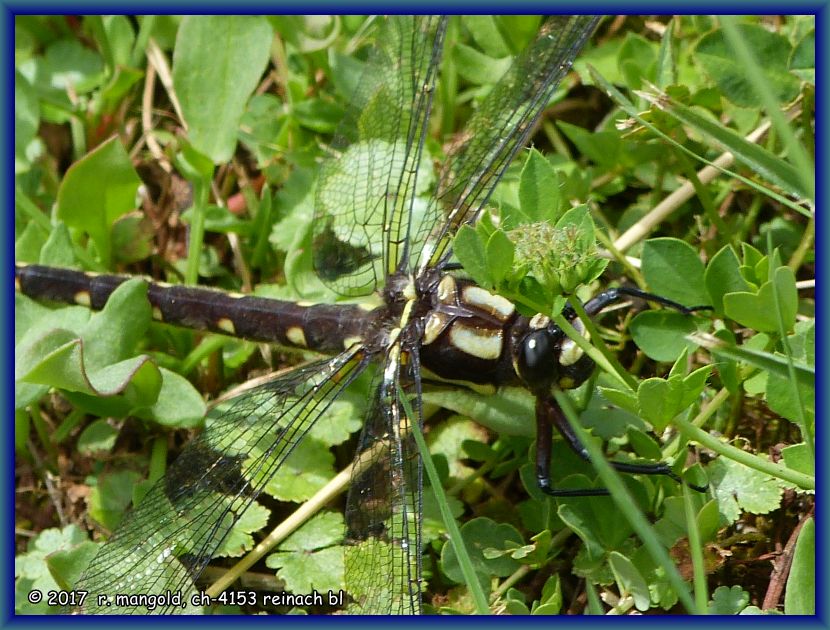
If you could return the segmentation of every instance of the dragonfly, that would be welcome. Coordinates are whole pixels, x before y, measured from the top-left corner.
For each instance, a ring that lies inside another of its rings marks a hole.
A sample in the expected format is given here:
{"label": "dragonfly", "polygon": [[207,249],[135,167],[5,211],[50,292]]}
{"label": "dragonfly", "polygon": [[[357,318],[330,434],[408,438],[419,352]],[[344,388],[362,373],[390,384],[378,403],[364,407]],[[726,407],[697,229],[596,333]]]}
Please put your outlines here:
{"label": "dragonfly", "polygon": [[[437,16],[391,16],[380,25],[373,53],[332,146],[334,156],[321,168],[316,197],[313,244],[315,270],[322,281],[341,295],[355,297],[378,293],[383,304],[370,310],[355,304],[310,305],[151,282],[147,294],[157,320],[322,353],[326,358],[298,367],[238,396],[206,425],[97,553],[75,587],[92,595],[77,613],[146,613],[140,606],[117,605],[114,594],[196,593],[196,582],[226,538],[293,451],[337,399],[364,373],[372,374],[371,397],[357,449],[355,470],[346,504],[345,563],[351,613],[419,614],[422,609],[422,462],[412,432],[424,426],[423,392],[425,377],[499,386],[518,384],[536,397],[537,449],[536,472],[540,489],[552,496],[603,495],[604,489],[554,489],[550,479],[551,435],[555,427],[579,456],[588,457],[551,392],[576,387],[588,379],[595,365],[546,315],[525,316],[508,300],[465,279],[453,258],[452,239],[461,226],[475,224],[508,166],[523,147],[565,73],[599,22],[596,16],[553,16],[545,19],[537,35],[480,104],[436,174],[425,150],[448,18]],[[17,264],[16,279],[20,292],[37,298],[82,303],[99,310],[125,277]],[[592,317],[611,305],[632,298],[645,298],[687,313],[694,309],[624,286],[599,294],[584,304]],[[611,463],[622,472],[663,475],[682,481],[666,463]],[[564,316],[584,333],[574,310],[566,306]],[[156,607],[155,613],[181,612],[172,605]]]}

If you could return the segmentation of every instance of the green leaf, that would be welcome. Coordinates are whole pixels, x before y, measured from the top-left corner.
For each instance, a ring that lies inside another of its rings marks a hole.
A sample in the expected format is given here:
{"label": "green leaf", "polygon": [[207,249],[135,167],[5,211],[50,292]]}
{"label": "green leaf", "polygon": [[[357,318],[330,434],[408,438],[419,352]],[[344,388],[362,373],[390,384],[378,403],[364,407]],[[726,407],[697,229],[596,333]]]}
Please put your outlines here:
{"label": "green leaf", "polygon": [[116,219],[135,208],[136,194],[141,181],[133,168],[129,157],[118,137],[114,137],[71,165],[60,184],[57,197],[57,217],[65,222],[67,226],[87,233],[94,243],[102,262],[107,266],[111,260],[110,230]]}
{"label": "green leaf", "polygon": [[188,137],[195,148],[208,156],[216,164],[230,160],[235,149],[239,125],[247,101],[262,76],[268,61],[273,34],[272,28],[264,17],[224,15],[220,16],[188,16],[183,19],[179,29],[173,56],[173,76],[174,84],[188,128]]}
{"label": "green leaf", "polygon": [[501,76],[509,69],[512,63],[512,57],[508,57],[497,59],[491,57],[464,44],[458,43],[452,50],[453,60],[457,66],[459,74],[465,79],[476,85],[483,85],[496,83]]}
{"label": "green leaf", "polygon": [[488,55],[495,58],[506,57],[511,54],[512,50],[501,31],[497,22],[498,17],[490,15],[468,15],[462,17],[462,23],[465,28],[469,30],[476,44]]}
{"label": "green leaf", "polygon": [[683,394],[682,382],[679,378],[675,377],[667,380],[656,378],[649,378],[640,383],[637,391],[640,414],[643,418],[654,426],[655,432],[660,433],[677,414],[682,409],[681,405]]}
{"label": "green leaf", "polygon": [[708,607],[708,614],[725,615],[735,615],[742,611],[750,601],[749,594],[739,586],[728,587],[721,586],[716,589],[712,595],[712,599]]}
{"label": "green leaf", "polygon": [[475,281],[484,288],[493,288],[494,285],[487,262],[486,246],[478,232],[472,227],[468,225],[461,225],[453,241],[453,250],[460,263]]}
{"label": "green leaf", "polygon": [[136,416],[151,419],[162,425],[173,428],[195,428],[201,424],[207,410],[205,402],[202,396],[192,383],[182,376],[165,368],[159,368],[162,379],[161,387],[156,400],[148,411],[136,410]]}
{"label": "green leaf", "polygon": [[329,592],[336,592],[342,588],[344,583],[344,552],[342,547],[338,546],[312,551],[285,553],[279,552],[270,555],[266,561],[267,567],[279,569],[276,576],[284,581],[288,591],[300,594],[306,594],[315,591],[325,595]]}
{"label": "green leaf", "polygon": [[623,152],[623,145],[619,133],[613,132],[590,132],[578,126],[560,121],[556,124],[570,141],[574,143],[581,152],[598,165],[611,169],[617,168],[620,162],[624,162],[626,158]]}
{"label": "green leaf", "polygon": [[816,582],[815,578],[816,562],[815,526],[813,518],[808,518],[804,523],[798,537],[787,582],[784,603],[784,614],[789,615],[814,615],[816,610],[815,600],[816,594]]}
{"label": "green leaf", "polygon": [[785,464],[790,468],[809,475],[815,475],[815,463],[808,445],[802,442],[801,443],[788,446],[782,449],[781,453]]}
{"label": "green leaf", "polygon": [[512,242],[503,230],[495,230],[486,243],[486,255],[489,272],[493,279],[495,285],[500,284],[508,275],[513,267],[514,253],[515,248]]}
{"label": "green leaf", "polygon": [[656,45],[639,35],[629,32],[620,47],[617,60],[621,73],[626,78],[626,84],[629,88],[636,89],[640,87],[644,78],[653,83],[655,66],[657,56]]}
{"label": "green leaf", "polygon": [[37,260],[40,264],[71,268],[76,267],[78,262],[76,258],[69,231],[63,222],[59,222],[53,229],[43,247]]}
{"label": "green leaf", "polygon": [[100,56],[88,46],[83,45],[81,41],[76,39],[61,39],[50,44],[46,50],[38,71],[38,84],[45,89],[63,92],[70,90],[77,94],[83,94],[91,91],[100,85],[105,76],[103,62]]}
{"label": "green leaf", "polygon": [[132,488],[141,478],[139,474],[131,470],[127,470],[99,476],[97,484],[91,490],[89,498],[89,516],[111,532],[120,522],[126,510],[131,505]]}
{"label": "green leaf", "polygon": [[[490,549],[503,550],[523,543],[521,535],[513,526],[503,523],[498,523],[488,518],[480,517],[469,521],[460,528],[461,534],[477,575],[483,579],[488,579],[492,576],[507,577],[521,565],[508,556],[501,555],[488,559],[484,552]],[[450,579],[458,583],[463,583],[464,579],[453,545],[444,545],[441,554],[441,566],[444,574]]]}
{"label": "green leaf", "polygon": [[[327,445],[311,438],[307,437],[292,450],[285,462],[270,479],[265,487],[267,493],[282,501],[292,501],[299,502],[308,499],[324,486],[334,475],[334,457]],[[252,464],[258,467],[257,460],[264,455],[258,448],[254,448],[249,454],[246,465]]]}
{"label": "green leaf", "polygon": [[[741,107],[762,108],[764,105],[747,78],[745,68],[739,63],[735,54],[721,31],[716,31],[702,37],[695,50],[695,60],[721,89],[725,97]],[[791,49],[790,45],[785,37],[754,24],[741,24],[737,26],[738,32],[752,51],[761,70],[765,81],[779,102],[786,103],[791,101],[799,94],[799,80],[789,72],[788,65]]]}
{"label": "green leaf", "polygon": [[548,160],[533,148],[529,153],[522,170],[519,187],[519,199],[521,211],[527,216],[530,222],[546,221],[555,222],[559,217],[559,184],[556,172]]}
{"label": "green leaf", "polygon": [[815,68],[816,64],[815,47],[815,29],[811,29],[795,46],[789,61],[789,67],[792,72],[801,79],[810,83],[815,84]]}
{"label": "green leaf", "polygon": [[629,330],[635,343],[649,357],[658,361],[674,361],[685,350],[692,351],[697,348],[697,344],[687,339],[686,336],[708,326],[706,320],[674,311],[660,310],[652,310],[639,313],[633,318],[629,326]]}
{"label": "green leaf", "polygon": [[269,509],[254,501],[247,507],[223,541],[221,546],[214,555],[222,557],[239,557],[252,549],[255,543],[252,534],[264,528],[267,523],[271,513]]}
{"label": "green leaf", "polygon": [[[774,271],[773,280],[763,283],[757,293],[747,292],[737,292],[724,295],[724,311],[728,317],[745,326],[761,332],[779,332],[778,305],[785,332],[791,330],[797,314],[798,298],[794,275],[790,267],[780,267]],[[776,292],[778,298],[776,305]]]}
{"label": "green leaf", "polygon": [[766,514],[779,507],[782,494],[781,486],[773,477],[726,458],[719,458],[707,467],[707,472],[722,515],[730,524],[736,521],[743,510],[752,514]]}
{"label": "green leaf", "polygon": [[648,584],[632,562],[625,556],[613,550],[609,555],[609,563],[614,574],[620,593],[632,596],[637,610],[642,611],[648,610],[650,606],[650,598]]}
{"label": "green leaf", "polygon": [[87,456],[109,452],[113,447],[120,431],[111,425],[104,419],[99,419],[89,424],[83,431],[78,439],[77,447],[79,452]]}
{"label": "green leaf", "polygon": [[704,266],[697,252],[686,242],[673,238],[656,238],[647,240],[643,246],[642,259],[642,273],[651,291],[659,296],[671,299],[687,307],[705,305],[709,303],[704,281]]}
{"label": "green leaf", "polygon": [[86,540],[68,549],[60,549],[49,554],[46,558],[46,564],[50,573],[62,590],[71,590],[100,548],[102,544]]}
{"label": "green leaf", "polygon": [[708,295],[716,313],[722,316],[723,312],[723,296],[728,293],[749,291],[750,287],[744,279],[740,272],[740,261],[731,246],[726,245],[712,257],[706,268],[704,279]]}

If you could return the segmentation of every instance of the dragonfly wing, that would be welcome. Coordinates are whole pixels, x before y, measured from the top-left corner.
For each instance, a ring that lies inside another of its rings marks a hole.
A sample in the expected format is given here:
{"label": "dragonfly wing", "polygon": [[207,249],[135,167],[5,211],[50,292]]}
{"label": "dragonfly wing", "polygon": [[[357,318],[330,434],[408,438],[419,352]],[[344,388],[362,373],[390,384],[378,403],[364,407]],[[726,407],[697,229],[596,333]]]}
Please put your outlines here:
{"label": "dragonfly wing", "polygon": [[[415,421],[422,427],[422,414],[413,380],[403,376],[394,350],[387,359],[387,363],[362,434],[346,508],[346,585],[355,603],[353,612],[363,614],[419,614],[421,610],[421,546],[422,464],[410,427]],[[403,390],[412,401],[409,408],[414,417],[408,415],[399,395]]]}
{"label": "dragonfly wing", "polygon": [[361,373],[369,360],[362,349],[354,348],[336,357],[298,368],[271,382],[242,394],[231,402],[228,409],[208,420],[204,432],[188,444],[164,477],[155,484],[134,511],[127,514],[123,522],[94,558],[75,588],[90,593],[81,612],[87,614],[107,614],[190,613],[199,612],[199,608],[162,606],[149,611],[140,605],[117,606],[115,594],[131,595],[181,593],[185,604],[195,592],[195,581],[213,556],[221,555],[224,543],[232,527],[253,502],[299,442],[343,390]]}
{"label": "dragonfly wing", "polygon": [[417,195],[424,192],[432,175],[432,167],[422,152],[432,100],[433,89],[442,51],[446,19],[439,16],[390,16],[377,31],[375,45],[332,147],[338,154],[324,165],[317,185],[314,227],[314,266],[319,277],[337,292],[346,295],[366,295],[376,290],[387,275],[398,270],[401,263],[408,264],[408,237],[413,218],[425,209],[425,201],[418,205]]}
{"label": "dragonfly wing", "polygon": [[[593,16],[551,16],[543,23],[535,40],[515,60],[511,67],[493,88],[470,120],[443,167],[434,197],[419,232],[413,234],[413,243],[427,241],[418,264],[418,274],[428,267],[441,265],[448,257],[451,240],[460,225],[475,222],[495,187],[516,154],[525,144],[534,126],[572,62],[594,29],[600,18]],[[428,232],[434,224],[440,226],[434,233]]]}

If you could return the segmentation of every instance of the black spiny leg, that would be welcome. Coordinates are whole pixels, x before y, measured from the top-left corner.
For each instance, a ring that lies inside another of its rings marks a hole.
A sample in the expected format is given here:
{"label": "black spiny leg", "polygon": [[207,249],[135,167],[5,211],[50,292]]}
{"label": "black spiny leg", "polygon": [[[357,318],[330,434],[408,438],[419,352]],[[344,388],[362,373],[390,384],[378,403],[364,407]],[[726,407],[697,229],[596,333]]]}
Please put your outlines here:
{"label": "black spiny leg", "polygon": [[654,302],[688,315],[692,314],[697,311],[706,310],[712,310],[712,306],[704,305],[692,306],[688,307],[663,297],[649,293],[633,287],[620,287],[602,292],[586,302],[585,307],[586,313],[591,316],[598,314],[607,307],[631,297]]}
{"label": "black spiny leg", "polygon": [[[558,490],[551,487],[550,472],[552,425],[556,427],[576,454],[585,460],[590,461],[589,454],[572,430],[561,409],[554,399],[550,398],[545,399],[537,398],[536,408],[537,424],[537,441],[536,464],[537,479],[540,489],[548,495],[560,497],[577,496],[602,496],[610,494],[607,489],[601,488],[566,490]],[[639,464],[614,461],[608,461],[617,471],[634,474],[664,475],[679,483],[686,483],[691,488],[699,492],[706,492],[709,486],[700,486],[688,483],[677,475],[664,463],[645,463]]]}
{"label": "black spiny leg", "polygon": [[[556,417],[549,412],[548,407],[553,406],[561,413],[557,403],[553,400],[543,400],[537,396],[536,407],[536,419],[537,423],[536,436],[536,473],[538,486],[547,495],[557,497],[606,496],[610,493],[604,488],[576,489],[569,490],[561,489],[554,489],[551,484],[550,473],[553,423]],[[581,454],[577,449],[578,454],[587,459],[583,446]]]}

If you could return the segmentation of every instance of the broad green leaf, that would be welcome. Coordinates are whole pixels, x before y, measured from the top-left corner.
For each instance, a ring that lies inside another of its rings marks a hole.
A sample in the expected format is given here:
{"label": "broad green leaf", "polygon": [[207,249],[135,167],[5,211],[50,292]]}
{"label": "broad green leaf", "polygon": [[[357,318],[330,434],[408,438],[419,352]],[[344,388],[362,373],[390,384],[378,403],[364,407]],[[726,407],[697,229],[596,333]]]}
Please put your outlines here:
{"label": "broad green leaf", "polygon": [[118,429],[112,426],[104,419],[99,419],[89,424],[82,432],[78,439],[77,448],[83,454],[89,456],[100,455],[109,452],[114,446],[119,433]]}
{"label": "broad green leaf", "polygon": [[59,222],[50,233],[48,238],[40,252],[39,259],[36,261],[41,264],[62,267],[72,268],[78,265],[70,235],[65,223]]}
{"label": "broad green leaf", "polygon": [[562,131],[577,147],[581,152],[597,164],[611,169],[619,166],[620,162],[626,162],[622,141],[619,134],[615,132],[590,132],[578,126],[559,121],[557,125]]}
{"label": "broad green leaf", "polygon": [[223,541],[221,546],[214,555],[221,557],[238,557],[251,550],[255,543],[252,534],[264,528],[267,524],[271,511],[255,501],[249,505]]}
{"label": "broad green leaf", "polygon": [[657,58],[656,45],[640,35],[628,32],[618,52],[618,64],[621,74],[625,77],[627,88],[636,89],[641,86],[643,79],[653,82],[655,78],[654,73]]}
{"label": "broad green leaf", "polygon": [[[694,59],[700,64],[711,79],[717,83],[726,98],[739,106],[761,108],[763,104],[746,75],[745,68],[740,64],[721,31],[715,31],[703,37],[696,47]],[[738,32],[752,51],[768,85],[779,102],[786,103],[791,101],[798,95],[799,81],[788,69],[791,47],[786,38],[755,24],[741,24],[737,26]]]}
{"label": "broad green leaf", "polygon": [[713,499],[707,502],[699,511],[696,518],[701,541],[705,543],[716,539],[717,533],[721,525],[721,521],[717,501]]}
{"label": "broad green leaf", "polygon": [[100,85],[105,76],[103,59],[90,47],[85,45],[78,39],[67,39],[58,40],[50,43],[39,63],[37,74],[37,84],[40,88],[57,93],[65,94],[68,90],[78,95],[90,92]]}
{"label": "broad green leaf", "polygon": [[468,225],[461,225],[453,241],[453,248],[455,255],[468,274],[479,284],[486,288],[493,288],[494,284],[487,263],[486,245],[482,242],[481,237],[475,229]]}
{"label": "broad green leaf", "polygon": [[705,289],[704,276],[704,266],[697,252],[686,242],[673,238],[656,238],[647,240],[643,246],[642,259],[642,272],[650,291],[662,297],[668,298],[688,307],[704,305],[708,304],[708,296]]}
{"label": "broad green leaf", "polygon": [[649,590],[647,582],[634,565],[627,557],[613,550],[609,555],[609,563],[614,574],[620,593],[629,595],[633,597],[636,609],[642,612],[649,609],[650,605],[650,601]]}
{"label": "broad green leaf", "polygon": [[139,343],[152,320],[151,307],[147,299],[148,284],[142,278],[132,278],[117,287],[109,298],[101,311],[93,314],[81,333],[84,343],[85,359],[91,367],[97,367],[133,356]]}
{"label": "broad green leaf", "polygon": [[750,601],[749,594],[739,586],[733,586],[730,588],[725,586],[721,586],[716,589],[712,595],[712,599],[708,607],[708,613],[716,615],[735,615],[742,611]]}
{"label": "broad green leaf", "polygon": [[192,428],[200,426],[207,410],[203,397],[187,379],[180,375],[160,366],[159,370],[162,378],[161,388],[155,402],[149,410],[136,410],[135,414],[140,417],[151,419],[162,425],[173,428]]}
{"label": "broad green leaf", "polygon": [[789,66],[791,71],[803,80],[815,84],[815,30],[813,29],[804,36],[795,46],[789,61]]}
{"label": "broad green leaf", "polygon": [[510,272],[513,266],[514,254],[515,247],[503,230],[495,230],[486,243],[486,252],[487,264],[495,285],[497,285],[505,279]]}
{"label": "broad green leaf", "polygon": [[89,516],[110,531],[118,525],[131,502],[133,484],[139,481],[140,477],[136,472],[129,470],[124,470],[99,476],[97,485],[92,488],[89,499]]}
{"label": "broad green leaf", "polygon": [[650,378],[641,382],[637,390],[640,414],[643,418],[654,426],[655,431],[659,434],[678,413],[682,408],[683,388],[681,379],[676,376],[667,380],[656,378]]}
{"label": "broad green leaf", "polygon": [[720,513],[729,524],[735,522],[743,510],[752,514],[766,514],[779,507],[782,494],[781,486],[776,479],[732,460],[720,457],[706,469],[714,490],[714,495],[718,501]]}
{"label": "broad green leaf", "polygon": [[90,541],[84,541],[68,549],[61,549],[51,552],[46,558],[46,564],[51,575],[63,590],[71,590],[100,548],[101,544]]}
{"label": "broad green leaf", "polygon": [[635,343],[649,357],[658,361],[674,361],[685,350],[693,351],[697,347],[697,343],[687,340],[686,336],[708,326],[706,320],[674,311],[662,310],[649,310],[637,314],[632,320],[629,326],[629,330]]}
{"label": "broad green leaf", "polygon": [[[757,293],[747,292],[737,292],[724,295],[724,311],[727,316],[741,324],[757,331],[768,332],[779,332],[778,306],[781,310],[781,318],[785,331],[791,330],[795,322],[798,298],[794,274],[788,267],[781,267],[776,270],[772,280],[762,284]],[[776,291],[779,298],[776,305]]]}
{"label": "broad green leaf", "polygon": [[468,81],[476,85],[483,85],[496,83],[501,76],[509,69],[512,63],[512,57],[507,57],[496,59],[464,44],[459,43],[452,49],[452,55],[461,76]]}
{"label": "broad green leaf", "polygon": [[[327,445],[316,440],[306,437],[291,452],[284,463],[270,479],[265,487],[267,493],[282,501],[290,501],[299,502],[308,499],[334,477],[334,457]],[[256,464],[257,458],[264,455],[256,448],[249,453],[247,464]]]}
{"label": "broad green leaf", "polygon": [[57,197],[57,217],[65,222],[68,227],[88,233],[96,247],[102,262],[107,265],[111,259],[110,230],[115,220],[135,208],[136,194],[141,181],[136,174],[129,157],[118,137],[114,137],[71,165],[60,184]]}
{"label": "broad green leaf", "polygon": [[809,447],[804,443],[800,443],[784,447],[781,452],[785,464],[790,468],[809,475],[814,475],[815,463],[811,455]]}
{"label": "broad green leaf", "polygon": [[49,232],[42,226],[35,222],[31,222],[26,225],[23,231],[15,241],[14,256],[16,262],[27,263],[37,263],[41,250],[49,236]]}
{"label": "broad green leaf", "polygon": [[706,267],[704,279],[708,294],[716,313],[723,314],[723,296],[728,293],[749,291],[750,287],[744,279],[740,272],[740,262],[731,246],[726,245],[713,256]]}
{"label": "broad green leaf", "polygon": [[554,222],[559,218],[558,213],[560,201],[558,192],[558,177],[550,162],[534,149],[530,151],[521,173],[519,189],[519,198],[521,211],[529,218],[530,222],[547,221]]}
{"label": "broad green leaf", "polygon": [[483,52],[491,57],[499,58],[508,56],[513,52],[499,28],[497,16],[487,15],[468,15],[462,17],[462,23],[465,28],[469,30],[475,42],[483,51]]}
{"label": "broad green leaf", "polygon": [[[488,549],[503,550],[522,544],[522,538],[518,531],[512,526],[504,523],[498,523],[488,518],[480,517],[467,522],[460,529],[464,542],[474,566],[476,573],[483,578],[491,576],[506,577],[518,568],[519,564],[511,558],[506,556],[500,556],[488,559],[485,553]],[[443,545],[441,557],[441,564],[444,574],[450,579],[458,583],[463,583],[464,578],[453,545]]]}
{"label": "broad green leaf", "polygon": [[788,615],[814,615],[816,610],[816,561],[815,526],[813,518],[808,518],[803,525],[798,537],[787,582],[784,603],[784,613]]}
{"label": "broad green leaf", "polygon": [[178,32],[173,58],[173,80],[188,130],[188,136],[194,147],[218,164],[230,160],[235,149],[239,124],[247,101],[262,76],[268,61],[273,32],[267,20],[259,16],[224,15],[220,16],[188,16],[183,19]]}

